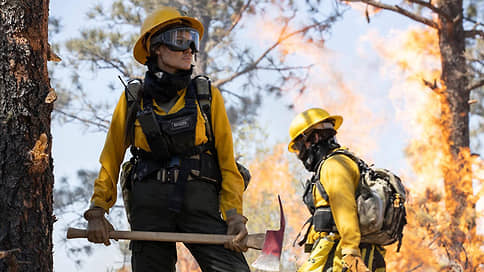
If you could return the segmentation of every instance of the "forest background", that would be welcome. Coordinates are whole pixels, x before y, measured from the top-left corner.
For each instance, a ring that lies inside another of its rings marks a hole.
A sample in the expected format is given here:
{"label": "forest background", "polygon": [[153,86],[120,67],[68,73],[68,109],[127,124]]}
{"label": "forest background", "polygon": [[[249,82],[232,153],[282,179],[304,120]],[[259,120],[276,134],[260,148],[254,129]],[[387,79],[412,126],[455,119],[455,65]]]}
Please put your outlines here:
{"label": "forest background", "polygon": [[[321,41],[317,41],[318,34],[296,35],[278,43],[258,73],[252,73],[224,82],[233,70],[242,71],[245,64],[255,60],[274,44],[283,29],[287,34],[298,30],[298,22],[304,21],[305,13],[309,1],[296,1],[292,4],[301,8],[294,14],[275,0],[265,2],[243,16],[233,29],[232,42],[242,49],[230,56],[222,50],[236,51],[235,46],[212,51],[209,61],[229,66],[217,70],[203,69],[217,72],[213,82],[219,82],[229,109],[235,137],[237,153],[253,173],[253,180],[245,196],[245,209],[249,219],[249,232],[256,232],[277,227],[276,195],[281,193],[290,226],[286,239],[282,266],[289,272],[306,257],[299,249],[291,248],[292,241],[307,215],[300,199],[301,183],[308,175],[291,154],[286,151],[288,125],[296,113],[314,106],[326,108],[332,113],[343,115],[345,120],[338,136],[339,140],[366,159],[381,167],[392,169],[403,177],[412,194],[411,233],[405,233],[403,253],[396,254],[389,250],[390,261],[395,261],[395,256],[416,256],[415,260],[409,261],[403,267],[424,271],[452,264],[452,258],[446,258],[446,245],[438,242],[426,233],[429,229],[426,224],[445,224],[442,205],[438,209],[421,206],[418,192],[438,188],[443,178],[435,166],[439,158],[439,145],[432,141],[438,133],[425,117],[439,116],[438,104],[428,83],[438,79],[440,61],[436,33],[422,24],[408,18],[362,5],[344,8],[344,14],[326,22]],[[59,97],[54,111],[55,121],[52,128],[56,202],[55,216],[60,220],[54,225],[54,267],[56,271],[104,271],[122,268],[128,261],[125,243],[117,243],[109,248],[64,240],[66,226],[83,225],[80,215],[88,204],[89,185],[99,167],[97,162],[104,140],[109,115],[123,90],[117,75],[127,80],[127,74],[105,63],[89,61],[89,54],[80,47],[79,40],[100,39],[99,33],[81,34],[81,30],[93,27],[104,29],[113,27],[113,23],[96,17],[96,1],[79,2],[52,0],[50,6],[51,25],[60,28],[51,27],[50,42],[62,61],[49,67]],[[477,100],[471,106],[477,114],[471,116],[471,127],[475,133],[471,141],[472,153],[482,153],[479,130],[482,120],[480,95],[482,87],[470,94]],[[473,183],[477,216],[482,218],[482,175],[482,164],[478,158],[476,176]],[[307,13],[319,19],[331,17],[334,2],[318,3],[312,5],[320,5],[317,12]],[[118,210],[109,216],[118,229],[127,229],[121,205],[118,201]],[[482,260],[482,238],[477,237],[470,253],[476,260]],[[180,271],[190,271],[193,266],[192,260],[181,257]],[[482,19],[482,6],[476,1],[476,15],[472,18]],[[482,55],[482,41],[477,40],[471,47]],[[412,241],[419,241],[423,249],[411,249]],[[292,18],[286,30],[282,18]],[[104,1],[102,7],[111,9],[111,1]],[[129,4],[144,1],[115,1]],[[442,197],[434,195],[433,201],[440,202]],[[425,252],[430,252],[433,257],[425,259]],[[429,238],[421,240],[417,237],[423,234]],[[231,22],[237,22],[236,16],[229,17]],[[93,17],[85,16],[90,11]],[[482,230],[482,223],[476,228]],[[233,60],[239,57],[244,61]]]}

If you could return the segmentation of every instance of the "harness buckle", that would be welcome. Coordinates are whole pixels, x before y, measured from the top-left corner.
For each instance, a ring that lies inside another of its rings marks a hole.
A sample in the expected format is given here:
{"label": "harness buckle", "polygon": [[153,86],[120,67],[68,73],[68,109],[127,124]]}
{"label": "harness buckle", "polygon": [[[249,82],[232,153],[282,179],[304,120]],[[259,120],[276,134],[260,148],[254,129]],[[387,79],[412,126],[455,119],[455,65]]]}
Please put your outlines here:
{"label": "harness buckle", "polygon": [[166,169],[164,168],[162,168],[158,170],[156,174],[156,178],[157,180],[163,182],[163,184],[166,180]]}
{"label": "harness buckle", "polygon": [[169,169],[165,168],[160,168],[156,173],[156,180],[157,180],[163,183],[176,183],[178,180],[180,174],[180,170],[177,168],[171,168]]}
{"label": "harness buckle", "polygon": [[173,170],[173,183],[176,183],[178,180],[180,170],[176,168],[174,169]]}

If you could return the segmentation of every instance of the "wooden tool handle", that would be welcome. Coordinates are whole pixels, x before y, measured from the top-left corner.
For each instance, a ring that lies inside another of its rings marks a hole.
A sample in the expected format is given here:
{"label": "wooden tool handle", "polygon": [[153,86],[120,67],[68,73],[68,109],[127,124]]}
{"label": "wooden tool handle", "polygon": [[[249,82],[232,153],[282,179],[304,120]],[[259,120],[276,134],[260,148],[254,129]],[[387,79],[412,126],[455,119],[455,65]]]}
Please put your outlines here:
{"label": "wooden tool handle", "polygon": [[[181,242],[201,244],[223,244],[229,240],[233,239],[234,235],[207,234],[191,233],[154,232],[137,231],[111,231],[109,235],[109,239],[137,240],[171,242]],[[247,247],[255,249],[262,249],[265,237],[264,233],[248,234]],[[68,228],[67,235],[67,239],[82,238],[87,238],[87,230],[84,229]]]}

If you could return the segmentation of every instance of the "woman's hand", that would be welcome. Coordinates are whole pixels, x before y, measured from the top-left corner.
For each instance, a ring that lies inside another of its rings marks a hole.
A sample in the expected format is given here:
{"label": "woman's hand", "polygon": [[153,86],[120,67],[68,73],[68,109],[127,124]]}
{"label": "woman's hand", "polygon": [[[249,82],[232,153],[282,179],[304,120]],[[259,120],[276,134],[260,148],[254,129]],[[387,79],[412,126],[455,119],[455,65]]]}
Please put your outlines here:
{"label": "woman's hand", "polygon": [[112,225],[104,216],[104,209],[99,207],[94,207],[89,209],[84,213],[84,217],[88,222],[88,229],[87,227],[88,235],[88,241],[96,243],[103,243],[107,246],[110,245],[109,236],[109,232],[114,230]]}
{"label": "woman's hand", "polygon": [[235,213],[227,217],[226,221],[228,226],[227,231],[227,235],[236,235],[232,240],[228,241],[224,244],[224,247],[234,251],[241,252],[246,252],[248,249],[247,245],[248,232],[246,226],[248,219],[242,215]]}

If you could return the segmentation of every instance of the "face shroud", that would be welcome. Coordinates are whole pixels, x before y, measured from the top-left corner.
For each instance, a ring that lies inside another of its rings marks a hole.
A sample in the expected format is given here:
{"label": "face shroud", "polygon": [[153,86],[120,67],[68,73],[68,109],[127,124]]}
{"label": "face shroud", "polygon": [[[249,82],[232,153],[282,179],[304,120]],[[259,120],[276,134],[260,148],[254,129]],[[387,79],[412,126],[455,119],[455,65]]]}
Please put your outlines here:
{"label": "face shroud", "polygon": [[315,171],[320,161],[334,149],[340,147],[335,138],[336,132],[332,123],[330,122],[325,122],[317,125],[307,131],[294,140],[294,144],[293,147],[296,154],[308,171]]}

